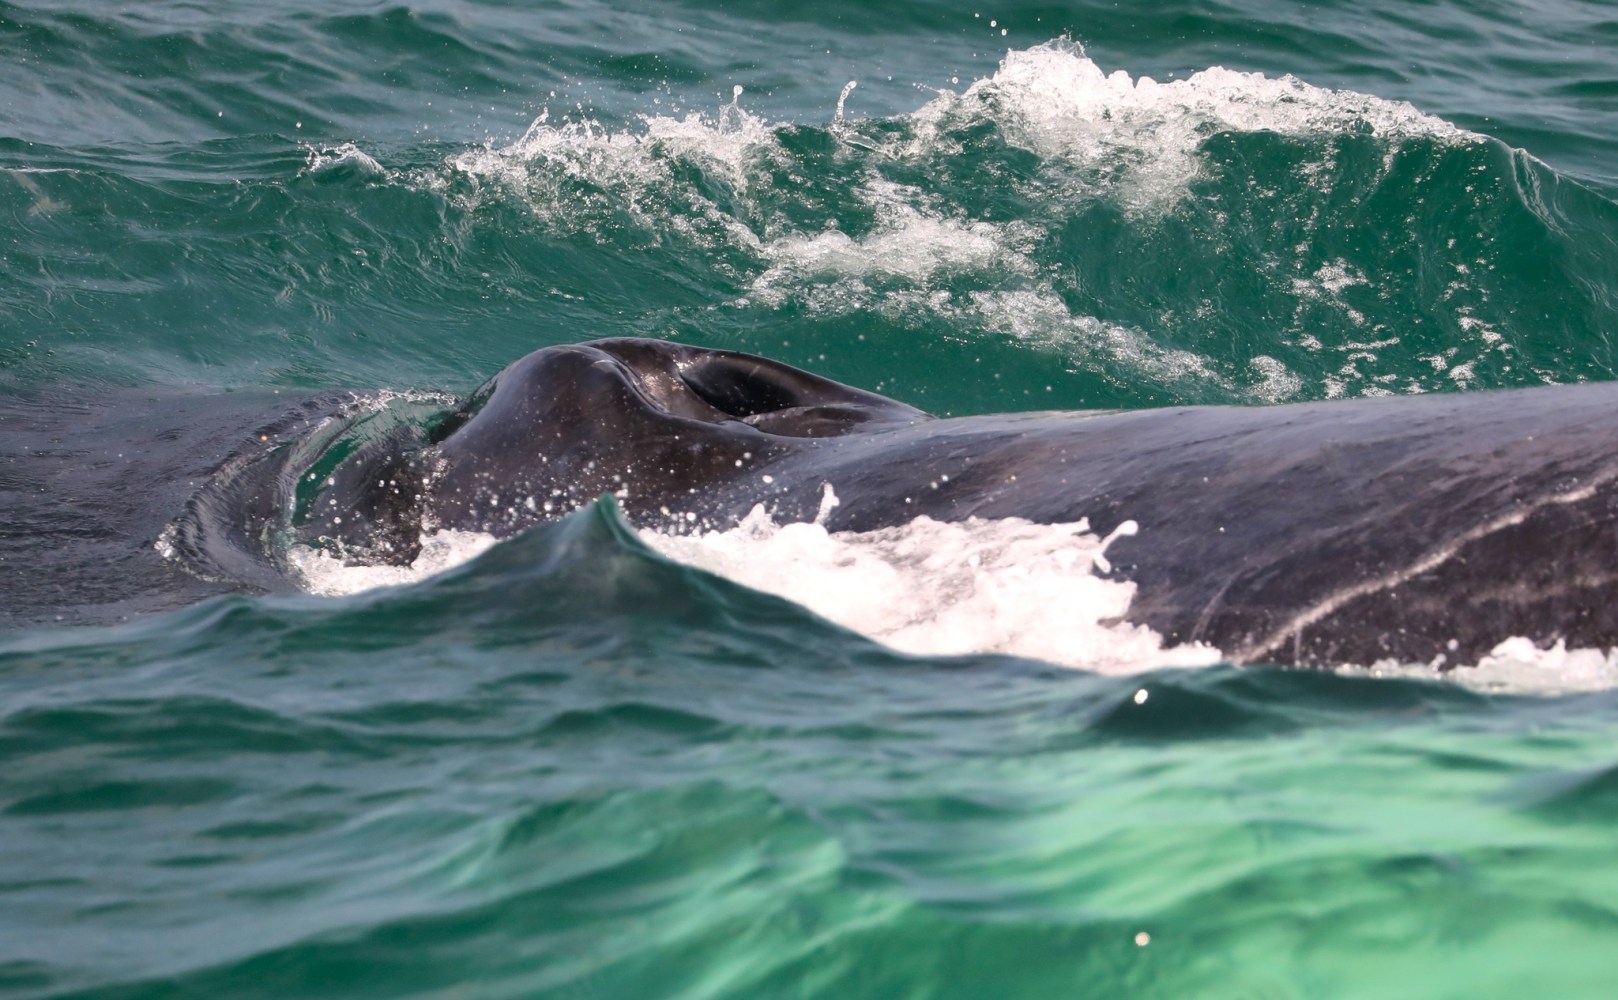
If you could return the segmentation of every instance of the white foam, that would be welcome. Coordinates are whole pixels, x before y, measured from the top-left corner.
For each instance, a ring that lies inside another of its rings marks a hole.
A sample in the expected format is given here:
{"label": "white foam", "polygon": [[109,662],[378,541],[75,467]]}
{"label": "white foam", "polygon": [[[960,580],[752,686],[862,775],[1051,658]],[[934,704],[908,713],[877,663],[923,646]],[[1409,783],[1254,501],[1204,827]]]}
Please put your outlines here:
{"label": "white foam", "polygon": [[[903,526],[864,533],[834,533],[815,523],[775,524],[760,506],[734,529],[683,534],[642,531],[641,538],[660,554],[801,604],[820,616],[905,652],[922,655],[1006,654],[1111,673],[1133,673],[1160,666],[1199,666],[1219,662],[1220,652],[1205,645],[1164,648],[1159,636],[1146,627],[1123,623],[1135,586],[1105,577],[1105,540],[1097,538],[1084,523],[1040,525],[1018,519],[980,520],[946,524],[922,516]],[[334,596],[418,581],[470,560],[496,542],[491,535],[441,530],[424,536],[421,556],[409,567],[349,566],[333,553],[304,547],[294,549],[290,557],[308,592]]]}
{"label": "white foam", "polygon": [[1040,525],[1014,518],[943,523],[921,516],[903,526],[862,533],[833,533],[814,523],[775,524],[759,506],[735,529],[686,535],[643,534],[643,538],[662,554],[801,604],[825,618],[905,652],[922,655],[993,653],[1027,657],[1103,672],[1132,673],[1158,666],[1201,666],[1220,661],[1219,651],[1203,645],[1164,648],[1160,636],[1145,627],[1121,622],[1135,590],[1133,584],[1105,578],[1093,571],[1104,565],[1104,541],[1089,533],[1087,523]]}
{"label": "white foam", "polygon": [[857,240],[834,228],[812,235],[790,234],[761,247],[771,266],[754,281],[753,292],[771,305],[782,300],[776,290],[785,283],[796,285],[813,278],[889,276],[923,282],[938,272],[993,271],[999,273],[1027,274],[1035,270],[1028,258],[1014,247],[1014,239],[1025,238],[1032,228],[1022,224],[1003,225],[947,217],[925,208],[925,195],[914,189],[886,183],[870,185],[861,195],[878,209],[879,223],[873,231]]}
{"label": "white foam", "polygon": [[[624,128],[605,127],[580,111],[554,123],[547,109],[517,141],[451,155],[445,164],[453,174],[517,191],[539,215],[566,232],[587,229],[618,212],[653,230],[677,227],[693,208],[711,224],[703,232],[762,255],[767,272],[814,274],[821,265],[853,276],[887,268],[919,277],[955,265],[979,266],[998,253],[1004,265],[1008,242],[995,236],[1001,226],[942,215],[922,188],[893,185],[879,169],[886,160],[934,160],[957,153],[958,132],[988,122],[1009,142],[1038,154],[1044,168],[1080,167],[1093,195],[1112,193],[1129,209],[1164,208],[1182,196],[1198,173],[1199,150],[1216,131],[1270,132],[1293,136],[1367,134],[1387,139],[1471,135],[1406,103],[1310,85],[1289,75],[1276,78],[1212,67],[1168,83],[1103,70],[1069,39],[1008,51],[994,74],[893,120],[897,129],[861,130],[841,117],[851,84],[844,88],[831,132],[852,151],[860,195],[886,216],[869,235],[805,232],[754,196],[773,185],[771,169],[794,169],[796,160],[780,142],[783,127],[741,108],[741,88],[716,114],[644,115]],[[1072,186],[1007,181],[1057,210],[1075,193]],[[737,197],[723,206],[715,204],[681,168],[693,168]],[[311,153],[311,168],[367,156],[350,145]]]}
{"label": "white foam", "polygon": [[494,536],[482,533],[441,530],[422,534],[420,555],[408,566],[349,565],[335,552],[306,546],[294,546],[288,553],[289,560],[305,590],[310,593],[327,596],[349,595],[383,587],[414,583],[465,563],[498,542]]}
{"label": "white foam", "polygon": [[313,175],[342,167],[351,168],[368,175],[385,176],[388,172],[380,163],[353,143],[346,143],[333,147],[307,147],[306,170]]}
{"label": "white foam", "polygon": [[1107,74],[1074,42],[1063,39],[1008,53],[993,76],[973,83],[961,95],[946,93],[912,116],[919,132],[902,150],[913,155],[939,142],[944,127],[956,127],[963,120],[991,119],[1009,141],[1037,153],[1046,161],[1091,168],[1090,180],[1101,185],[1114,185],[1126,207],[1139,210],[1161,209],[1181,196],[1198,173],[1197,152],[1210,134],[1222,131],[1248,132],[1265,131],[1294,136],[1366,133],[1389,140],[1417,136],[1449,138],[1469,135],[1450,123],[1421,112],[1408,103],[1310,85],[1289,75],[1276,78],[1212,67],[1164,84],[1147,76],[1133,77],[1121,69]]}
{"label": "white foam", "polygon": [[983,328],[1015,337],[1019,340],[1057,350],[1078,364],[1102,359],[1161,382],[1185,381],[1233,387],[1197,353],[1160,346],[1144,331],[1073,312],[1060,295],[1046,283],[1032,288],[975,292],[969,297],[970,311]]}
{"label": "white foam", "polygon": [[1484,692],[1504,694],[1553,695],[1603,690],[1618,687],[1618,649],[1568,648],[1561,640],[1543,650],[1526,637],[1510,637],[1499,643],[1475,665],[1464,665],[1440,672],[1440,664],[1407,665],[1385,660],[1366,669],[1346,668],[1343,674],[1367,673],[1373,676],[1441,680]]}
{"label": "white foam", "polygon": [[[973,333],[1000,335],[1058,355],[1075,367],[1114,366],[1161,384],[1179,383],[1203,389],[1215,384],[1231,394],[1244,391],[1195,352],[1162,346],[1141,330],[1073,311],[1049,283],[1041,280],[1020,288],[975,290],[962,294],[942,290],[874,288],[860,277],[802,287],[792,298],[810,310],[823,313],[876,312],[891,320],[923,323],[942,319]],[[1246,393],[1259,401],[1278,401],[1289,383],[1270,377],[1271,372],[1258,366],[1261,382]]]}
{"label": "white foam", "polygon": [[722,108],[717,120],[694,112],[679,118],[661,115],[640,117],[640,127],[614,131],[587,117],[569,118],[553,125],[548,111],[539,116],[520,139],[511,145],[470,150],[448,158],[449,170],[480,184],[491,184],[515,193],[543,220],[561,232],[593,231],[619,214],[652,233],[674,230],[709,245],[727,242],[754,249],[759,241],[744,218],[714,203],[697,185],[678,176],[677,165],[695,166],[706,175],[723,183],[743,199],[760,174],[754,158],[780,149],[772,127],[739,107],[740,89],[734,102]]}
{"label": "white foam", "polygon": [[1249,390],[1249,395],[1263,402],[1274,404],[1293,398],[1301,391],[1302,382],[1299,376],[1279,360],[1267,355],[1259,355],[1250,360],[1249,365],[1256,378],[1254,385]]}

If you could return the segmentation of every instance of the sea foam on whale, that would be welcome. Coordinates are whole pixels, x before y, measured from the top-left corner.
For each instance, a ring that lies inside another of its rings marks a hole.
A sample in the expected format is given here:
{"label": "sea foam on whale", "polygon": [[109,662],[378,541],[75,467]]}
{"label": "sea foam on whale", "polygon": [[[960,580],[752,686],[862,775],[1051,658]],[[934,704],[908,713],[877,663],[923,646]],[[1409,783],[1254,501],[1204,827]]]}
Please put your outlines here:
{"label": "sea foam on whale", "polygon": [[[1203,644],[1167,647],[1152,629],[1123,621],[1136,586],[1104,575],[1106,544],[1083,522],[1046,525],[1013,518],[943,523],[922,515],[901,526],[865,532],[832,532],[815,522],[779,524],[759,505],[736,526],[723,530],[641,529],[640,539],[661,555],[798,603],[822,617],[908,654],[942,656],[990,653],[1027,657],[1105,673],[1130,674],[1157,667],[1207,665],[1221,661],[1220,651]],[[468,561],[498,542],[493,536],[474,532],[438,531],[424,535],[421,556],[409,566],[351,566],[329,553],[304,546],[289,554],[306,590],[332,596],[418,581]]]}
{"label": "sea foam on whale", "polygon": [[[823,618],[905,653],[923,656],[997,654],[1029,658],[1120,677],[1168,667],[1192,668],[1222,662],[1222,652],[1203,643],[1167,647],[1152,629],[1126,621],[1135,585],[1106,576],[1105,540],[1083,523],[1042,525],[1014,518],[942,523],[922,515],[901,526],[866,532],[831,532],[814,522],[778,524],[760,506],[732,529],[695,531],[641,529],[640,539],[663,556],[798,603]],[[1547,695],[1618,687],[1618,651],[1537,647],[1525,638],[1504,639],[1479,662],[1440,672],[1435,664],[1377,663],[1336,669],[1357,676],[1445,680],[1492,693]],[[315,594],[338,595],[418,582],[467,562],[500,541],[483,533],[443,530],[424,535],[421,556],[409,566],[350,566],[325,551],[300,546],[289,553],[305,588]]]}

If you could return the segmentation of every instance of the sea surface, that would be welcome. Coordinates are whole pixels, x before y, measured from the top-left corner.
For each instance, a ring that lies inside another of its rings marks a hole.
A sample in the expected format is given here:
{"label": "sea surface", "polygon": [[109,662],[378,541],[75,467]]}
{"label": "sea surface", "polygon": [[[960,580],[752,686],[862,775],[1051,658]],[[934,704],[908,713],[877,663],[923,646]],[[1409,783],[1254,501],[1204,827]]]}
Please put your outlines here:
{"label": "sea surface", "polygon": [[[86,627],[33,620],[0,633],[0,998],[807,997],[1611,997],[1618,988],[1618,661],[1602,651],[1504,647],[1443,676],[1421,663],[1329,672],[1241,669],[1121,624],[1130,589],[1089,570],[1106,545],[1082,526],[916,524],[871,538],[768,522],[682,538],[635,532],[605,500],[514,539],[434,538],[411,569],[354,568],[318,551],[296,553],[304,593],[226,596]],[[357,2],[0,0],[0,421],[0,593],[39,604],[66,568],[20,442],[32,402],[114,401],[131,428],[175,398],[293,399],[344,389],[369,414],[430,406],[541,346],[631,334],[762,353],[939,413],[1251,404],[1618,379],[1618,8],[1605,0],[1211,0],[1023,2],[628,0]]]}

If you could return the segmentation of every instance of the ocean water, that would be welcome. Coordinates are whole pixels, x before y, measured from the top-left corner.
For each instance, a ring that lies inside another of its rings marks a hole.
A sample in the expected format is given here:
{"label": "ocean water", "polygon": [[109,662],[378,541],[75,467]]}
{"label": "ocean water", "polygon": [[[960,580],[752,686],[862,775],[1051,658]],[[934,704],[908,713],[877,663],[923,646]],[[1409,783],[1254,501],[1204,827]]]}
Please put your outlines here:
{"label": "ocean water", "polygon": [[[0,3],[0,606],[0,784],[0,997],[1351,997],[1610,996],[1618,979],[1618,660],[1603,651],[1503,647],[1444,676],[1419,663],[1319,672],[1236,667],[1125,624],[1130,587],[1097,574],[1108,542],[1081,525],[914,524],[864,536],[754,518],[730,532],[637,534],[606,499],[511,540],[436,535],[410,568],[345,567],[324,552],[294,551],[302,593],[213,595],[83,622],[90,550],[151,555],[165,539],[97,511],[134,503],[163,522],[197,483],[166,443],[247,426],[291,400],[349,389],[355,423],[412,419],[538,346],[631,334],[762,353],[942,414],[1277,402],[1618,379],[1618,9],[1596,0],[940,4],[510,3]],[[98,408],[142,486],[108,487],[75,414]]]}

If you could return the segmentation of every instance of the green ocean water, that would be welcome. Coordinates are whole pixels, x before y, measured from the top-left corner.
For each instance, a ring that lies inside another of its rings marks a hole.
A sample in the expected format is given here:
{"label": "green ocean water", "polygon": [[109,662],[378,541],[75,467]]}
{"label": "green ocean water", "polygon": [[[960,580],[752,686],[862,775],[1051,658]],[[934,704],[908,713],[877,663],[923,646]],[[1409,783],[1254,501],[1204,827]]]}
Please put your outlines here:
{"label": "green ocean water", "polygon": [[[263,403],[337,389],[466,392],[511,360],[540,346],[631,334],[762,353],[942,414],[1302,400],[1614,379],[1618,296],[1618,11],[1598,2],[1016,4],[580,3],[0,5],[0,601],[43,608],[94,568],[63,554],[99,534],[72,479],[41,479],[84,444],[41,417],[108,400],[134,435],[198,392],[231,389],[249,426]],[[1618,978],[1618,767],[1612,664],[1550,658],[1498,687],[1437,678],[1228,668],[1088,670],[999,655],[908,657],[774,597],[656,555],[604,503],[510,540],[437,578],[345,597],[231,595],[87,629],[30,618],[0,635],[0,997],[487,997],[1608,996]],[[152,506],[184,494],[190,471],[153,460]]]}

